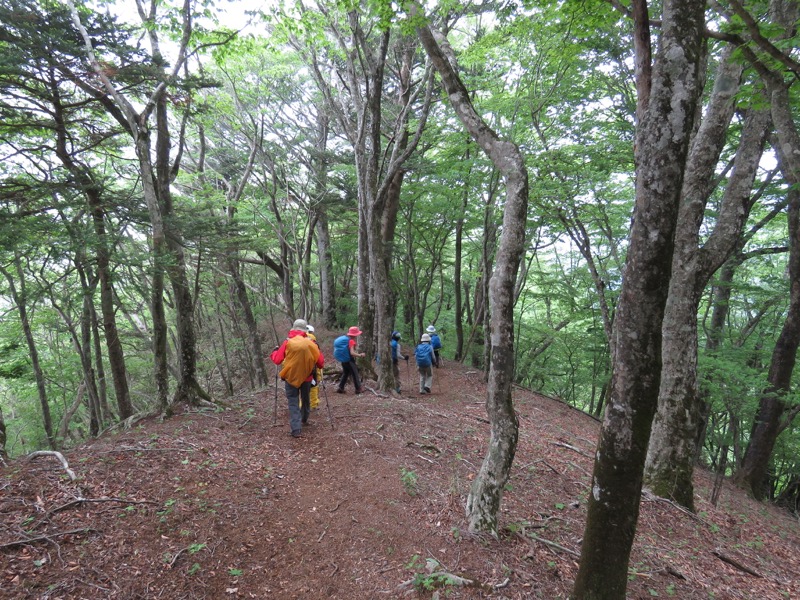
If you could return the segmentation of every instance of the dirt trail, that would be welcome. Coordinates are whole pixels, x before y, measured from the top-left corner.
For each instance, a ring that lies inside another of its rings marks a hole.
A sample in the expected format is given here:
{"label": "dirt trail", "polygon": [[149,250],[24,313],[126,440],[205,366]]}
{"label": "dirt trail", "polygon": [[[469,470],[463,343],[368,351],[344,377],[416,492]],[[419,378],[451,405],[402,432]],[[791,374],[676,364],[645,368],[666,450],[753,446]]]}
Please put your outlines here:
{"label": "dirt trail", "polygon": [[[324,397],[302,439],[291,439],[283,394],[279,395],[277,425],[273,425],[273,388],[235,398],[223,412],[188,412],[163,422],[150,421],[71,450],[66,457],[80,479],[72,483],[56,460],[16,461],[2,471],[0,486],[0,594],[1,598],[181,598],[340,599],[430,597],[436,585],[451,598],[566,598],[575,575],[598,422],[559,402],[521,390],[514,391],[520,423],[520,442],[501,510],[502,538],[469,535],[464,529],[464,500],[485,452],[489,429],[484,407],[485,387],[479,373],[450,363],[434,372],[434,394],[394,396],[335,394],[330,382],[327,391],[337,429],[329,427]],[[708,505],[708,476],[698,474],[698,516],[688,515],[666,502],[644,499],[633,559],[629,598],[775,598],[800,597],[800,527],[787,514],[754,503],[726,486],[719,509]],[[763,577],[754,577],[722,561],[715,552],[751,566]],[[445,576],[446,572],[476,582],[472,587]],[[402,584],[416,578],[417,588]],[[79,494],[92,502],[74,502]]]}

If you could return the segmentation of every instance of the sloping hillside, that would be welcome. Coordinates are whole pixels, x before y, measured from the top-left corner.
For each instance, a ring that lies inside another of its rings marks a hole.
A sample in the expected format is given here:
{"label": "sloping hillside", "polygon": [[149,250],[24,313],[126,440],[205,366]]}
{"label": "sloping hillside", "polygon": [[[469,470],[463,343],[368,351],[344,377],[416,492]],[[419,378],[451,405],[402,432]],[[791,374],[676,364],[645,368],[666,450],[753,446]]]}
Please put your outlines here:
{"label": "sloping hillside", "polygon": [[[414,373],[404,366],[402,396],[335,394],[329,381],[326,393],[336,428],[330,425],[325,398],[300,440],[289,437],[284,396],[279,391],[276,423],[273,388],[228,400],[229,408],[218,412],[188,412],[162,422],[151,420],[74,449],[64,455],[78,479],[72,480],[53,456],[15,461],[3,469],[0,485],[0,598],[210,598],[375,598],[430,597],[437,586],[451,598],[566,598],[575,577],[598,422],[559,402],[521,390],[514,391],[522,431],[513,474],[502,506],[502,539],[471,535],[464,530],[464,498],[482,459],[489,431],[484,409],[485,385],[477,372],[450,363],[434,372],[433,395],[417,396]],[[732,599],[800,598],[800,525],[789,514],[751,501],[725,483],[717,508],[709,503],[711,478],[698,473],[698,515],[692,515],[667,502],[644,496],[630,573],[629,598]]]}

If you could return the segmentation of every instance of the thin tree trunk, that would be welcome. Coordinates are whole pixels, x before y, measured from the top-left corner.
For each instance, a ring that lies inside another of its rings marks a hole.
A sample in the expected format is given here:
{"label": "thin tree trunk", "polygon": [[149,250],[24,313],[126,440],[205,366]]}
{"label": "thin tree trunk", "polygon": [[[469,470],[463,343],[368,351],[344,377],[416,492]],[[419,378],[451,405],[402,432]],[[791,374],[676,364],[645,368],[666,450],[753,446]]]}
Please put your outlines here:
{"label": "thin tree trunk", "polygon": [[[464,223],[469,200],[469,183],[467,180],[463,187],[461,208],[456,222],[455,237],[454,260],[454,280],[453,284],[455,299],[455,316],[456,346],[454,360],[460,362],[464,355],[464,330],[463,326],[464,314],[464,308],[462,298],[462,281],[461,276],[463,255],[463,235]],[[467,141],[466,162],[470,163],[470,145]]]}
{"label": "thin tree trunk", "polygon": [[34,374],[42,415],[44,429],[50,448],[56,450],[56,440],[54,435],[52,421],[43,372],[39,361],[39,357],[28,313],[27,298],[27,292],[20,258],[17,254],[14,259],[14,264],[19,284],[19,290],[11,273],[1,266],[0,270],[7,279],[12,298],[19,313],[21,323],[28,347],[29,356]]}
{"label": "thin tree trunk", "polygon": [[130,417],[133,413],[128,385],[124,355],[116,324],[110,263],[110,246],[106,230],[106,215],[101,194],[101,189],[94,180],[90,170],[76,162],[67,148],[67,135],[64,111],[58,86],[54,83],[51,90],[54,108],[54,119],[56,126],[56,154],[81,187],[86,199],[96,238],[94,245],[100,296],[101,310],[103,317],[103,326],[118,410],[122,420]]}
{"label": "thin tree trunk", "polygon": [[800,182],[794,178],[788,169],[783,173],[791,187],[788,192],[790,198],[788,214],[788,234],[790,242],[789,272],[790,288],[788,312],[784,324],[773,351],[768,377],[768,384],[761,396],[758,411],[754,420],[748,445],[741,465],[735,475],[735,481],[759,500],[767,496],[768,471],[770,460],[778,435],[782,431],[781,423],[787,408],[785,396],[790,389],[800,338],[800,191],[797,186]]}
{"label": "thin tree trunk", "polygon": [[507,482],[516,449],[518,437],[518,422],[514,411],[511,393],[514,368],[513,311],[514,286],[520,261],[524,251],[528,195],[528,175],[521,152],[514,144],[500,139],[480,117],[472,104],[468,93],[454,68],[455,58],[450,48],[443,49],[428,26],[423,26],[417,30],[424,47],[441,78],[456,113],[469,133],[488,156],[505,180],[506,194],[502,231],[494,272],[490,284],[491,320],[491,359],[486,405],[491,424],[490,440],[486,455],[468,496],[466,509],[469,529],[473,531],[486,531],[497,535],[497,519],[504,487]]}
{"label": "thin tree trunk", "polygon": [[326,196],[328,176],[328,163],[326,159],[327,143],[329,132],[329,118],[321,107],[317,107],[317,137],[315,147],[316,154],[314,165],[318,205],[316,209],[316,229],[317,247],[320,275],[320,289],[322,321],[326,328],[333,329],[336,325],[335,296],[334,275],[329,226],[326,203]]}

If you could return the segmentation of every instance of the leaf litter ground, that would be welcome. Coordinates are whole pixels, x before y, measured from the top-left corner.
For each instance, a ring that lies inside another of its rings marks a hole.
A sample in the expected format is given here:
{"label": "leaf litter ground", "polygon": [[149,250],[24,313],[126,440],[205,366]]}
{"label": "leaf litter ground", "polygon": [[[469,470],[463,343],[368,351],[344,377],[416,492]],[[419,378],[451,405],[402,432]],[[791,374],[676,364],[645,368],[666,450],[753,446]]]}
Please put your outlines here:
{"label": "leaf litter ground", "polygon": [[[77,478],[73,482],[55,457],[14,460],[0,472],[0,598],[241,599],[515,598],[566,599],[576,573],[599,422],[559,401],[516,388],[513,397],[520,421],[520,438],[513,471],[502,502],[499,539],[465,531],[465,497],[483,459],[490,429],[485,410],[485,385],[479,373],[451,363],[435,372],[433,394],[384,397],[370,390],[359,396],[334,394],[331,381],[326,389],[336,429],[329,424],[324,397],[302,439],[289,437],[284,394],[279,391],[277,421],[273,424],[274,388],[237,396],[221,411],[187,411],[165,421],[149,420],[64,453]],[[800,598],[800,524],[790,513],[750,500],[725,481],[717,508],[710,504],[712,477],[702,470],[696,477],[698,514],[692,515],[670,503],[644,495],[629,576],[628,598],[729,599]]]}

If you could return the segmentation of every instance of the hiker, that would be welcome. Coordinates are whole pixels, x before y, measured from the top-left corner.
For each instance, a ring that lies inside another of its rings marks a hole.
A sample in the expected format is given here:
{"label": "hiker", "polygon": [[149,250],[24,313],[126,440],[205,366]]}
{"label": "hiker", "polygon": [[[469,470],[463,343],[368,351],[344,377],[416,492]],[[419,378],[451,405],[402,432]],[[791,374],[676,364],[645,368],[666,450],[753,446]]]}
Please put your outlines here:
{"label": "hiker", "polygon": [[334,342],[334,358],[342,363],[342,377],[338,384],[336,391],[338,393],[344,393],[346,383],[351,376],[355,387],[355,394],[361,394],[364,390],[360,378],[357,366],[354,359],[356,357],[364,357],[365,353],[359,353],[354,351],[357,342],[356,338],[363,333],[357,326],[349,327],[348,333],[337,338]]}
{"label": "hiker", "polygon": [[277,365],[284,365],[279,374],[285,385],[285,391],[288,403],[291,434],[293,438],[301,438],[302,424],[308,424],[310,409],[310,391],[311,383],[315,369],[324,367],[324,357],[317,345],[307,335],[307,322],[302,319],[296,319],[285,341],[271,353],[271,360]]}
{"label": "hiker", "polygon": [[399,361],[400,359],[408,361],[408,355],[402,355],[399,342],[401,338],[401,334],[397,331],[393,331],[391,335],[391,353],[394,377],[396,385],[395,390],[397,393],[401,393],[401,382],[399,366]]}
{"label": "hiker", "polygon": [[421,336],[420,344],[415,348],[415,356],[420,378],[420,394],[430,394],[431,392],[433,378],[432,373],[432,366],[434,359],[434,354],[431,342],[431,336],[426,333]]}
{"label": "hiker", "polygon": [[434,357],[433,366],[439,368],[441,364],[440,353],[440,349],[442,348],[442,344],[439,336],[436,331],[436,328],[431,324],[425,329],[430,336],[432,349],[433,347]]}
{"label": "hiker", "polygon": [[[311,410],[317,410],[319,406],[319,387],[322,383],[323,372],[323,368],[316,369],[311,383],[310,396],[310,406]],[[307,325],[307,337],[313,341],[319,349],[319,344],[316,339],[314,327],[310,324]]]}

